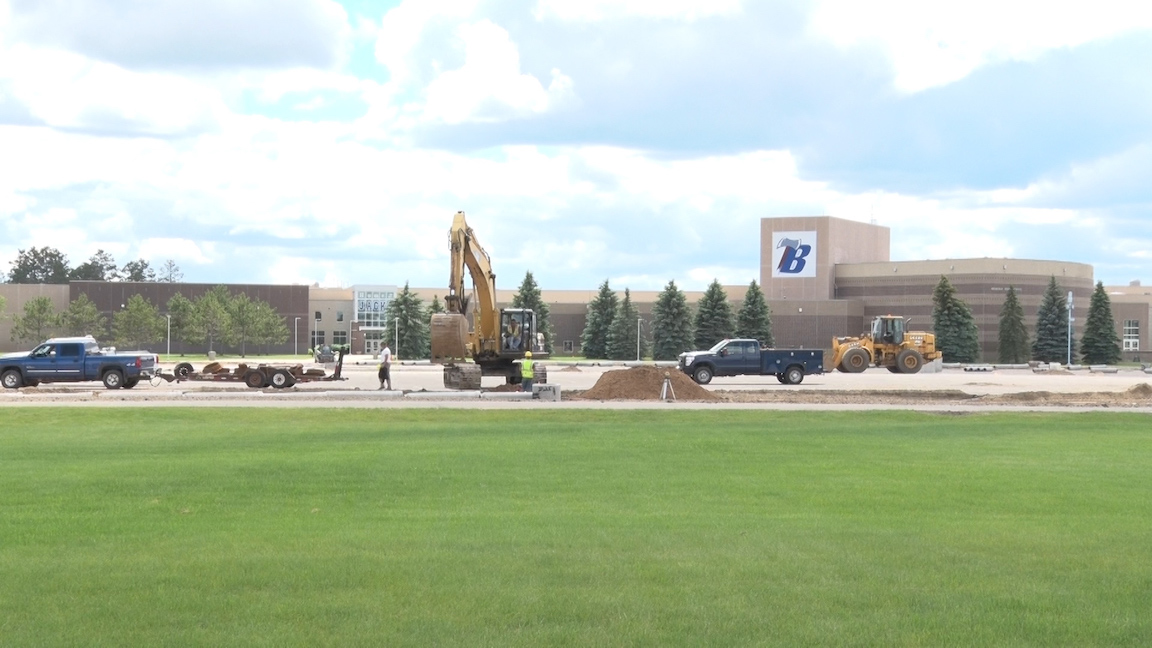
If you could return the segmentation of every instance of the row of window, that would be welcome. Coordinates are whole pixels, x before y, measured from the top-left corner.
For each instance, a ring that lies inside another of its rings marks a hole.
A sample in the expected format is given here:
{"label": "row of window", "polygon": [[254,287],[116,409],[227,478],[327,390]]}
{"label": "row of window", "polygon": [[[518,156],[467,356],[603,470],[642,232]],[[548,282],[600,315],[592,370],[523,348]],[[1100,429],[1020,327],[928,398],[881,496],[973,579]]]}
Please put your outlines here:
{"label": "row of window", "polygon": [[[340,330],[332,332],[332,345],[341,345],[349,343],[348,331],[344,330]],[[317,348],[326,344],[326,331],[317,330],[312,332],[312,344],[313,348]]]}
{"label": "row of window", "polygon": [[1123,351],[1139,351],[1139,320],[1125,320],[1124,322],[1122,343],[1123,347]]}

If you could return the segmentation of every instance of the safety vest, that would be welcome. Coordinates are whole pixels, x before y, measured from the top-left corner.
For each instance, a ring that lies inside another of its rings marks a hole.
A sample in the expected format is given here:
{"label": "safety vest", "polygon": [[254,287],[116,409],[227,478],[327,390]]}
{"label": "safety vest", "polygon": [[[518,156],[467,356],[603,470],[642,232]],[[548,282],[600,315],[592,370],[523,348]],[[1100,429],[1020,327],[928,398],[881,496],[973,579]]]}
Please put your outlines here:
{"label": "safety vest", "polygon": [[526,378],[530,379],[534,377],[534,360],[525,358],[521,364],[521,372],[522,378]]}

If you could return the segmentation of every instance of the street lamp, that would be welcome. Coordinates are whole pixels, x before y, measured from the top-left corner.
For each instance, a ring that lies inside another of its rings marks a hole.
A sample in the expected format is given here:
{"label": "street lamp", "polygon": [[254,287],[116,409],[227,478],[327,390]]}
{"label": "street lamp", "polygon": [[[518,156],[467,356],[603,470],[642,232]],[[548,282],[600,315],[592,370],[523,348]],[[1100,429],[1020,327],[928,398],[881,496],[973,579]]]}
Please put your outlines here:
{"label": "street lamp", "polygon": [[394,345],[393,354],[398,357],[398,336],[399,318],[397,317],[395,318],[394,333]]}
{"label": "street lamp", "polygon": [[637,358],[636,356],[637,361],[640,361],[641,347],[641,325],[642,319],[638,317],[637,320]]}
{"label": "street lamp", "polygon": [[1072,339],[1073,323],[1074,319],[1073,314],[1073,292],[1069,291],[1067,295],[1068,309],[1068,320],[1067,325],[1068,329],[1067,334],[1067,363],[1069,367],[1071,367],[1072,353]]}
{"label": "street lamp", "polygon": [[167,355],[171,356],[171,314],[166,314],[165,316],[167,320]]}
{"label": "street lamp", "polygon": [[298,317],[294,317],[294,333],[295,337],[294,342],[294,355],[299,355],[298,350],[298,339],[299,335],[298,324],[300,317],[296,316]]}

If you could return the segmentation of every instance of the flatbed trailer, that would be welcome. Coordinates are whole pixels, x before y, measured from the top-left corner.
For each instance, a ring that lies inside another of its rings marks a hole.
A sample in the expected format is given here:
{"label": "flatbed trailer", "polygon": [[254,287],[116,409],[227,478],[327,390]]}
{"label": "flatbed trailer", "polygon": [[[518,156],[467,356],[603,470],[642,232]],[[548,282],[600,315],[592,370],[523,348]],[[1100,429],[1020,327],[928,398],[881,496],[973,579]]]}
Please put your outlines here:
{"label": "flatbed trailer", "polygon": [[201,371],[196,371],[191,363],[178,363],[171,374],[161,372],[159,376],[169,382],[193,381],[198,382],[243,382],[248,388],[259,389],[270,387],[281,389],[289,388],[299,383],[346,380],[342,375],[342,368],[345,354],[343,350],[339,352],[335,370],[331,375],[318,368],[306,368],[300,363],[261,363],[257,364],[239,363],[234,367],[226,367],[217,362],[208,363]]}

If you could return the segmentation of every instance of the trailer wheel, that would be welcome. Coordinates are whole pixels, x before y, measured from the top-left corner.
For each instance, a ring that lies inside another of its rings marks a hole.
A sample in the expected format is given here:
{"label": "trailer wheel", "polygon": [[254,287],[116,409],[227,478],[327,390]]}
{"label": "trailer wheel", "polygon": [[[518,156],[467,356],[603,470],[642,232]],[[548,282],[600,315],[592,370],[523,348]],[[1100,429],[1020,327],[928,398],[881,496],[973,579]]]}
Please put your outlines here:
{"label": "trailer wheel", "polygon": [[252,369],[243,375],[244,383],[250,388],[256,389],[263,388],[265,384],[265,376],[259,369]]}
{"label": "trailer wheel", "polygon": [[21,373],[15,369],[11,369],[4,372],[2,376],[0,376],[0,382],[2,382],[4,388],[11,389],[16,389],[21,387],[24,383]]}
{"label": "trailer wheel", "polygon": [[864,371],[870,363],[870,357],[866,350],[859,348],[853,348],[846,352],[841,362],[841,366],[845,372],[852,373],[859,373]]}
{"label": "trailer wheel", "polygon": [[183,361],[175,366],[174,371],[175,376],[182,379],[187,378],[193,371],[193,365]]}
{"label": "trailer wheel", "polygon": [[783,375],[783,383],[790,385],[800,385],[804,377],[804,372],[802,367],[794,365],[787,368]]}
{"label": "trailer wheel", "polygon": [[696,368],[693,373],[693,380],[699,384],[708,384],[713,377],[713,372],[711,368],[705,364]]}
{"label": "trailer wheel", "polygon": [[270,378],[271,386],[278,389],[290,388],[295,385],[296,381],[295,377],[286,369],[277,369]]}
{"label": "trailer wheel", "polygon": [[920,371],[923,363],[923,359],[920,353],[914,349],[905,349],[898,354],[897,359],[897,367],[901,373],[914,374]]}
{"label": "trailer wheel", "polygon": [[118,389],[124,386],[124,377],[120,370],[116,369],[110,369],[103,374],[102,378],[102,382],[107,389]]}

